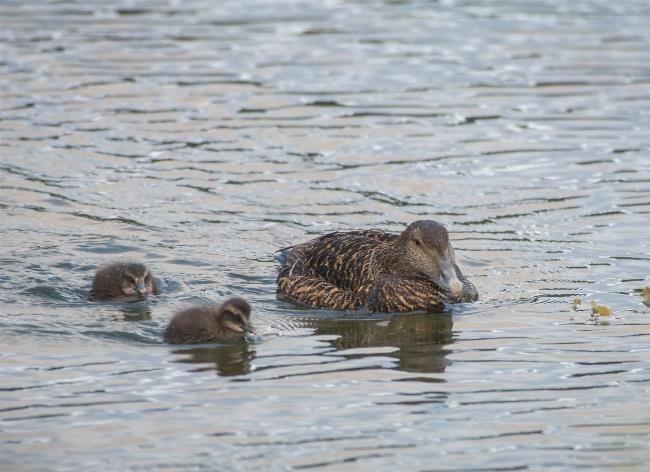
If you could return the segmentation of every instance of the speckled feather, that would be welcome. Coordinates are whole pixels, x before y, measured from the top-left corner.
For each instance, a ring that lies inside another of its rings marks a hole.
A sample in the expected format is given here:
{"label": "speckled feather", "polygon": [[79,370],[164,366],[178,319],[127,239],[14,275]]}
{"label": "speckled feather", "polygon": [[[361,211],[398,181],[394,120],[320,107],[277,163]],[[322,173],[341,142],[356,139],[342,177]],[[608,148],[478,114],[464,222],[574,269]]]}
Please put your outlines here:
{"label": "speckled feather", "polygon": [[458,297],[442,290],[432,282],[422,277],[405,277],[391,274],[391,267],[396,257],[393,245],[400,235],[371,230],[331,233],[295,246],[281,250],[279,259],[282,264],[277,278],[277,294],[309,306],[347,310],[365,310],[373,312],[401,312],[422,309],[430,311],[440,311],[444,309],[444,302],[451,303],[477,300],[477,291],[455,265],[456,272],[465,289]]}

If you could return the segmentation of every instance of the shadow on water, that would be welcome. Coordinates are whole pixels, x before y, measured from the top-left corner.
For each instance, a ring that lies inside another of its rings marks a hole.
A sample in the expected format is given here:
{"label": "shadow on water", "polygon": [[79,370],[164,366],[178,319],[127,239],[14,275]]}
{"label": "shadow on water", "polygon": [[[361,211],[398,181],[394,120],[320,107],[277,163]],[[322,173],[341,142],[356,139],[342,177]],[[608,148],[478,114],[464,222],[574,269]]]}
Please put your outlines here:
{"label": "shadow on water", "polygon": [[152,313],[151,309],[146,301],[139,301],[134,303],[128,304],[123,304],[120,308],[123,315],[124,321],[133,321],[150,320]]}
{"label": "shadow on water", "polygon": [[452,333],[453,323],[452,316],[447,314],[411,314],[407,315],[397,315],[387,318],[366,320],[350,319],[327,319],[311,320],[316,335],[338,335],[338,338],[329,342],[338,350],[375,347],[395,347],[400,349],[390,355],[399,359],[399,369],[407,372],[434,373],[444,372],[449,362],[446,357],[451,351],[444,347],[452,343]]}
{"label": "shadow on water", "polygon": [[214,364],[194,369],[197,372],[207,371],[215,369],[219,376],[234,376],[247,374],[251,372],[251,363],[255,358],[255,351],[249,349],[249,344],[242,342],[233,344],[225,344],[208,347],[196,347],[179,349],[172,351],[175,354],[184,356],[175,362],[183,363]]}

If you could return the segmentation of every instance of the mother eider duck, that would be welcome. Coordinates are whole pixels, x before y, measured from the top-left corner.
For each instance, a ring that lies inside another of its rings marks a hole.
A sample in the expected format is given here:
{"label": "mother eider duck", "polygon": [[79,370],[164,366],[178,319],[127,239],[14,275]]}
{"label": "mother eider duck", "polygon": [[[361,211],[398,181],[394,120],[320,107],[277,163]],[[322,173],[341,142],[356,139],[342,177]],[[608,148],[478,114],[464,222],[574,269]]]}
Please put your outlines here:
{"label": "mother eider duck", "polygon": [[373,230],[330,233],[303,243],[280,250],[277,258],[281,264],[277,280],[277,295],[312,307],[375,312],[402,312],[415,310],[442,311],[445,303],[472,302],[478,299],[476,288],[465,278],[456,264],[454,253],[445,226],[429,219],[412,222],[400,235]]}

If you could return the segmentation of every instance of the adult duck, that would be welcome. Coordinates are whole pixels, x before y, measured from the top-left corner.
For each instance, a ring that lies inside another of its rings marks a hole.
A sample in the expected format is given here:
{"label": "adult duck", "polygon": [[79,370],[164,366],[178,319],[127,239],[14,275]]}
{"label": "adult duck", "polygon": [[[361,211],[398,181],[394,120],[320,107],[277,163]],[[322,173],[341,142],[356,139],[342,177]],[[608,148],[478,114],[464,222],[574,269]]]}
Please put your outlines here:
{"label": "adult duck", "polygon": [[330,233],[303,243],[280,250],[277,258],[281,264],[277,280],[277,295],[312,307],[375,312],[403,312],[417,310],[437,312],[443,311],[445,303],[472,302],[478,299],[476,288],[465,278],[456,264],[454,252],[446,229],[443,225],[431,220],[420,220],[412,223],[400,234],[396,234],[373,230]]}

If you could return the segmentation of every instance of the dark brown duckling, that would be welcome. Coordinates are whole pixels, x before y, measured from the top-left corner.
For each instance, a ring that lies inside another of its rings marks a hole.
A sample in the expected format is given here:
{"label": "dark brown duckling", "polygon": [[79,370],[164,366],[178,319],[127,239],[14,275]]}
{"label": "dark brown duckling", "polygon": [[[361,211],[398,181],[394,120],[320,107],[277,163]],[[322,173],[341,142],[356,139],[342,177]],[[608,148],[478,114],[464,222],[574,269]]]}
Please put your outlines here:
{"label": "dark brown duckling", "polygon": [[135,297],[143,298],[152,294],[157,293],[157,287],[152,275],[147,266],[139,262],[123,261],[120,261],[111,263],[99,268],[93,279],[90,295],[90,300],[104,300],[116,298]]}
{"label": "dark brown duckling", "polygon": [[295,246],[289,247],[279,251],[280,270],[277,279],[277,294],[306,305],[315,307],[376,312],[402,312],[415,310],[442,311],[445,303],[472,302],[478,299],[476,288],[465,278],[456,264],[454,253],[445,226],[430,220],[421,220],[410,224],[400,235],[373,230],[331,233]]}
{"label": "dark brown duckling", "polygon": [[248,333],[256,333],[250,322],[251,307],[244,299],[237,297],[232,297],[219,304],[191,307],[181,311],[174,315],[164,333],[165,342],[175,344],[184,344],[234,340],[242,338]]}

